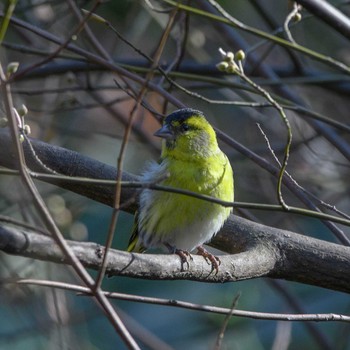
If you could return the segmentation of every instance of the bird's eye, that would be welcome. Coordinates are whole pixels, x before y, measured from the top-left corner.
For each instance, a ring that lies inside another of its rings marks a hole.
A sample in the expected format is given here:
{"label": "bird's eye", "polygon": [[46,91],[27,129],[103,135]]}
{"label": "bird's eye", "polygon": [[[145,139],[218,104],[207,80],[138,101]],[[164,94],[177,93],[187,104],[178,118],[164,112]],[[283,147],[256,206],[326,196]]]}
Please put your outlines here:
{"label": "bird's eye", "polygon": [[182,126],[181,125],[183,131],[188,131],[189,129],[189,125],[185,123],[183,123]]}

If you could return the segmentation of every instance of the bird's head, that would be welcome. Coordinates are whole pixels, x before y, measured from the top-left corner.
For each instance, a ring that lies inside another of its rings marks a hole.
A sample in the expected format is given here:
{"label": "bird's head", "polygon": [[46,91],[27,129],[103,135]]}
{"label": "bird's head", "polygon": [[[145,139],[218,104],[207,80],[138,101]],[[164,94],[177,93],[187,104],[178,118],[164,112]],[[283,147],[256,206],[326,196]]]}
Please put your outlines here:
{"label": "bird's head", "polygon": [[218,146],[215,132],[212,127],[205,118],[202,112],[189,108],[184,108],[176,111],[167,116],[163,125],[154,135],[164,139],[162,151],[162,158],[169,157],[173,157],[182,160],[206,158],[214,154],[218,150]]}

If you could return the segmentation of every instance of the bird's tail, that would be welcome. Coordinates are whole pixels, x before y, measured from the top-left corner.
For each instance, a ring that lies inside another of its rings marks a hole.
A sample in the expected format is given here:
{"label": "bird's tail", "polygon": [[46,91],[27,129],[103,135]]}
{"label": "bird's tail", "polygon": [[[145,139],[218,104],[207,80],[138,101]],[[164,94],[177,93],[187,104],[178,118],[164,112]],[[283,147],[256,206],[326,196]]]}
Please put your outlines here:
{"label": "bird's tail", "polygon": [[137,221],[136,219],[133,227],[132,234],[130,238],[127,250],[129,252],[143,253],[146,249],[139,241],[138,228]]}
{"label": "bird's tail", "polygon": [[129,244],[127,250],[128,252],[143,253],[146,249],[143,245],[138,242],[138,236],[134,237],[132,236],[129,242]]}

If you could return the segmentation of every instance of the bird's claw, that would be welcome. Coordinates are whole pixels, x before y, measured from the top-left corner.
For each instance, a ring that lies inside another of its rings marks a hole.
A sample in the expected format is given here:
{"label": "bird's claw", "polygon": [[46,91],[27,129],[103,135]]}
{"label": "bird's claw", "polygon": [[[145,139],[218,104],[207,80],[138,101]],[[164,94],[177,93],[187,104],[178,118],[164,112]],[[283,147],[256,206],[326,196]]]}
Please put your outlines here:
{"label": "bird's claw", "polygon": [[201,246],[197,248],[197,254],[203,256],[207,263],[210,264],[211,264],[212,268],[211,272],[216,271],[215,274],[217,274],[219,270],[219,266],[221,263],[220,259],[216,256],[207,251],[206,249]]}
{"label": "bird's claw", "polygon": [[193,260],[193,258],[191,254],[188,251],[175,248],[175,247],[169,244],[165,244],[165,245],[168,249],[170,253],[172,253],[176,254],[180,257],[181,261],[181,271],[182,271],[186,270],[184,268],[185,263],[187,266],[187,270],[189,270],[189,265],[188,258],[190,258],[190,260]]}
{"label": "bird's claw", "polygon": [[187,266],[187,270],[189,269],[189,265],[188,258],[190,258],[190,260],[193,260],[193,258],[191,254],[188,251],[177,249],[175,250],[175,254],[176,254],[180,257],[181,261],[181,271],[184,271],[184,264],[188,265]]}

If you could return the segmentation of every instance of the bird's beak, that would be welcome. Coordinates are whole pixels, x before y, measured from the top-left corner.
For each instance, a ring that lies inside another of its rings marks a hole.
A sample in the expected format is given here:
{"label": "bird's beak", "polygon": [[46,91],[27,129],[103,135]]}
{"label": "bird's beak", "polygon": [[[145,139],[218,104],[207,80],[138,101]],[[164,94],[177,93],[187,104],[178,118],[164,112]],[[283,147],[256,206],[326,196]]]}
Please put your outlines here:
{"label": "bird's beak", "polygon": [[154,133],[154,136],[160,137],[165,139],[168,140],[174,139],[174,133],[170,126],[167,124],[165,124],[158,130]]}

